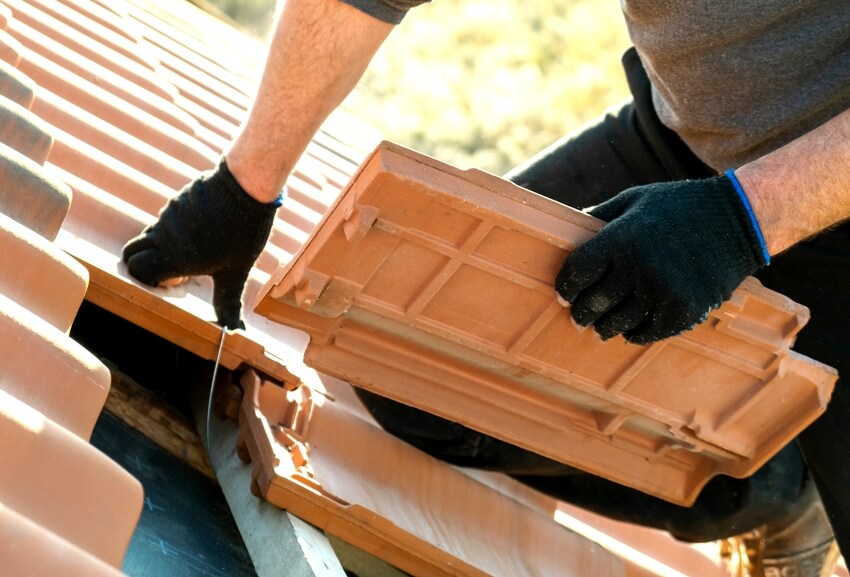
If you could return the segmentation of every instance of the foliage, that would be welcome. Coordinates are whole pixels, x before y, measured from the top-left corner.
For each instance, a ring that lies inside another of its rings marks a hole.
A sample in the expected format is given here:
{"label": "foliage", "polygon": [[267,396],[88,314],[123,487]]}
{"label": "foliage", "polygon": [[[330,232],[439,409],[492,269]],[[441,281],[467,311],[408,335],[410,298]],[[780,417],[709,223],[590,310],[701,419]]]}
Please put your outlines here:
{"label": "foliage", "polygon": [[[377,127],[388,138],[462,167],[476,167],[500,174],[628,95],[618,59],[629,43],[617,1],[611,0],[437,0],[412,10],[386,42],[345,106]],[[221,4],[248,5],[253,3],[235,0],[216,0]]]}
{"label": "foliage", "polygon": [[234,20],[246,30],[261,38],[266,38],[272,22],[272,15],[276,4],[275,0],[189,0],[203,7],[205,3],[213,6]]}

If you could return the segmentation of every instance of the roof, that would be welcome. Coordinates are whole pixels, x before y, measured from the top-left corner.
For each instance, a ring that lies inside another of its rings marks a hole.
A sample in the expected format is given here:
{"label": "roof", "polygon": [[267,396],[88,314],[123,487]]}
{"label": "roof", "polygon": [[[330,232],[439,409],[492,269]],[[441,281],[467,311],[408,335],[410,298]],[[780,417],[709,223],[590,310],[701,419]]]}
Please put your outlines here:
{"label": "roof", "polygon": [[[0,532],[17,538],[0,540],[3,556],[15,549],[20,564],[39,562],[39,574],[52,574],[57,559],[67,558],[62,575],[114,575],[142,502],[139,485],[85,442],[108,389],[108,370],[65,335],[88,275],[87,299],[209,360],[216,357],[220,331],[213,323],[209,279],[195,279],[179,287],[151,289],[130,278],[120,260],[121,245],[151,222],[169,197],[200,170],[211,168],[246,112],[261,66],[262,47],[253,39],[186,3],[143,0],[2,0],[0,16],[0,94],[17,104],[12,113],[3,113],[0,134],[8,145],[27,149],[35,159],[10,162],[0,168],[17,193],[9,203],[15,219],[46,237],[40,241],[9,223],[8,238],[27,237],[20,249],[37,276],[0,304],[9,328],[0,334],[3,343],[24,342],[40,361],[24,385],[0,384],[0,439],[19,439],[20,450],[0,452],[1,470],[16,473],[0,477]],[[303,438],[268,449],[295,460],[304,447],[315,478],[289,476],[278,482],[302,492],[286,505],[333,534],[356,509],[375,550],[425,576],[435,565],[466,567],[464,574],[552,574],[547,561],[559,560],[558,574],[640,575],[682,573],[721,574],[718,560],[664,536],[631,527],[613,527],[592,516],[581,517],[588,527],[597,524],[621,542],[653,545],[644,553],[661,564],[647,569],[627,555],[605,551],[589,538],[555,524],[570,508],[497,477],[480,478],[436,461],[383,433],[353,399],[348,385],[303,365],[307,336],[256,314],[246,310],[247,330],[228,333],[221,362],[230,369],[249,368],[261,373],[271,397],[298,390],[314,399],[309,405],[315,426],[299,431]],[[253,302],[278,266],[293,257],[380,139],[373,129],[341,109],[323,125],[288,181],[289,194],[278,216],[270,241],[251,273],[245,302]],[[391,450],[395,469],[426,470],[431,482],[401,496],[391,470],[368,467],[373,443]],[[491,534],[486,515],[455,514],[447,526],[439,519],[410,524],[410,515],[429,519],[431,507],[449,513],[458,495],[471,495],[484,506],[500,511],[502,523]],[[486,541],[500,533],[520,550],[498,562],[486,557],[504,541]],[[360,467],[351,467],[352,454],[340,455],[338,435],[362,448]],[[254,415],[255,444],[268,437],[262,406]],[[477,546],[471,536],[486,531],[474,555],[463,549]],[[525,552],[524,567],[505,569]],[[3,361],[10,367],[24,364],[9,354]],[[56,250],[57,246],[84,265],[83,269]],[[57,388],[44,395],[44,381]],[[273,481],[266,466],[266,492]],[[244,411],[260,406],[243,400]],[[255,449],[254,466],[264,463]]]}

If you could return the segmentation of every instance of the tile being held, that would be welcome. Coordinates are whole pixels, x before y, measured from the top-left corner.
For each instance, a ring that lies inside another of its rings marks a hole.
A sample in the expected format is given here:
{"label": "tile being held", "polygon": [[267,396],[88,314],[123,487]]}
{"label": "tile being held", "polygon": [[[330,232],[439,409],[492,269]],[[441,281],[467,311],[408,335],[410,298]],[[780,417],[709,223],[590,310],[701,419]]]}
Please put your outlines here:
{"label": "tile being held", "polygon": [[750,280],[702,326],[684,335],[643,348],[617,339],[602,343],[592,331],[578,331],[555,298],[552,281],[567,253],[592,236],[601,224],[595,219],[484,173],[458,170],[393,144],[381,145],[295,259],[274,274],[255,310],[312,335],[305,359],[312,366],[363,387],[561,461],[680,504],[689,504],[709,477],[719,473],[746,477],[823,411],[837,377],[832,369],[789,352],[794,336],[808,318],[806,309]]}

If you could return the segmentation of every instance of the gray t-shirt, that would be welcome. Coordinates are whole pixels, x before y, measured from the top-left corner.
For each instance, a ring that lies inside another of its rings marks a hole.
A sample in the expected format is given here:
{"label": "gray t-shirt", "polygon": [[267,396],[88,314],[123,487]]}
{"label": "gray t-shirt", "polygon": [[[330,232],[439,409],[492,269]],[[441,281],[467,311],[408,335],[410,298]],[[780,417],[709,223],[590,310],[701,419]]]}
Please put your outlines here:
{"label": "gray t-shirt", "polygon": [[621,0],[630,34],[651,79],[655,109],[664,124],[674,130],[705,163],[719,170],[738,166],[774,150],[850,108],[850,1],[840,0]]}
{"label": "gray t-shirt", "polygon": [[[850,0],[620,0],[631,37],[652,82],[654,105],[663,123],[679,134],[697,156],[717,170],[736,167],[780,147],[850,107]],[[386,21],[400,21],[407,9],[426,0],[342,0]]]}

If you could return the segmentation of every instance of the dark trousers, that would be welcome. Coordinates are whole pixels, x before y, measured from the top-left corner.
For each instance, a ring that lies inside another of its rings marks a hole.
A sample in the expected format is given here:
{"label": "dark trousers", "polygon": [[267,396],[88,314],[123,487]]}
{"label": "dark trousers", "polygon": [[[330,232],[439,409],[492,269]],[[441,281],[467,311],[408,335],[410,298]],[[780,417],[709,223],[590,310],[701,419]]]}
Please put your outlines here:
{"label": "dark trousers", "polygon": [[[670,531],[679,538],[691,541],[707,541],[738,534],[766,523],[781,523],[796,516],[816,496],[812,488],[813,481],[823,500],[842,551],[850,551],[850,464],[844,460],[850,457],[850,397],[839,382],[827,413],[747,480],[720,476],[710,480],[692,508],[680,507],[542,457],[445,420],[362,391],[358,394],[384,428],[432,455],[458,465],[502,471],[547,494],[613,518]],[[697,159],[676,135],[659,122],[652,108],[649,82],[633,49],[624,56],[624,64],[634,100],[578,133],[567,136],[507,175],[511,180],[531,190],[578,209],[595,205],[632,186],[657,182],[706,177],[716,173]],[[813,317],[799,336],[795,350],[839,369],[850,368],[850,285],[850,226],[844,225],[775,257],[770,267],[758,276],[764,284],[810,307]]]}

